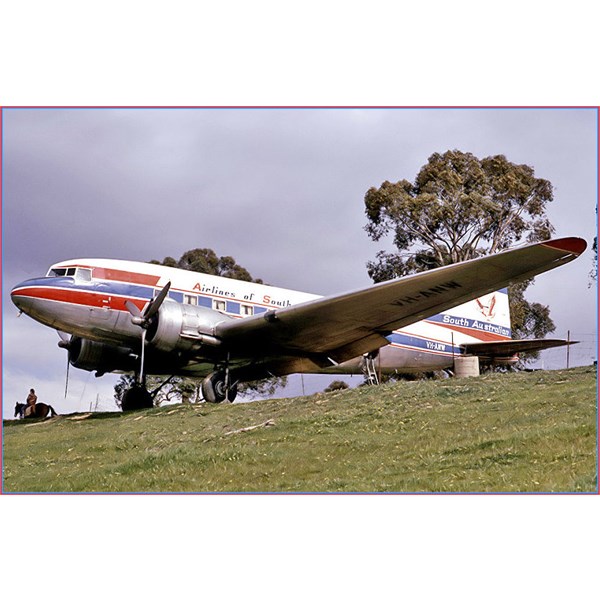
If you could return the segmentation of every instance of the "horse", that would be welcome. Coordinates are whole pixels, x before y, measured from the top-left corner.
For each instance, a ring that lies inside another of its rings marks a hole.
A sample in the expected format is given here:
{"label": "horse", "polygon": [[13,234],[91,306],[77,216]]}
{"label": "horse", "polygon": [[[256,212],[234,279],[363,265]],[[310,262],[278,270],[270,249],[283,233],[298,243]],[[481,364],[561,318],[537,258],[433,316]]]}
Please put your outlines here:
{"label": "horse", "polygon": [[47,417],[49,413],[51,417],[57,416],[57,414],[53,407],[40,401],[33,405],[33,410],[31,410],[29,414],[24,414],[29,405],[17,402],[15,406],[15,411],[14,415],[16,419],[17,415],[21,418],[39,418],[43,419]]}

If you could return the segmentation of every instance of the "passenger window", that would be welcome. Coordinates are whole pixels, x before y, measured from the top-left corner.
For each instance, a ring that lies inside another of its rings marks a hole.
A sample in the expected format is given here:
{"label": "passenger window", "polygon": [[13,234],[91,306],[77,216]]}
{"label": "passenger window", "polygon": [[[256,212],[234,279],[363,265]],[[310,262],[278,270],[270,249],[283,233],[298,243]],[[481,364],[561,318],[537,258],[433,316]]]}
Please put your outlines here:
{"label": "passenger window", "polygon": [[244,316],[250,316],[254,314],[254,306],[244,305],[242,303],[241,308],[241,314]]}
{"label": "passenger window", "polygon": [[217,299],[213,300],[213,309],[221,312],[225,312],[226,310],[226,302],[223,300],[215,300]]}
{"label": "passenger window", "polygon": [[197,306],[198,302],[198,298],[194,295],[184,294],[184,303],[187,304]]}

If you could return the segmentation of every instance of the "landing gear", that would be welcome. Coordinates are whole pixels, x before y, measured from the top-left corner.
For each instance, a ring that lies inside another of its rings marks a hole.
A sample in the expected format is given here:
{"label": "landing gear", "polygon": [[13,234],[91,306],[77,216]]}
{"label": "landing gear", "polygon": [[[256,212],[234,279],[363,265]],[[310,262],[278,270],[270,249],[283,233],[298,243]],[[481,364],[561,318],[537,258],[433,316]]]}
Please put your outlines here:
{"label": "landing gear", "polygon": [[363,355],[362,367],[362,371],[365,378],[365,383],[368,385],[379,385],[379,379],[378,375],[375,361],[378,356],[378,351],[374,352],[368,353]]}
{"label": "landing gear", "polygon": [[124,412],[129,411],[153,407],[153,397],[143,384],[137,383],[125,392],[121,403],[121,407]]}
{"label": "landing gear", "polygon": [[237,395],[237,382],[232,385],[227,382],[228,377],[225,371],[216,371],[206,377],[201,386],[203,396],[206,401],[212,403],[219,403],[225,400],[232,402],[234,401]]}

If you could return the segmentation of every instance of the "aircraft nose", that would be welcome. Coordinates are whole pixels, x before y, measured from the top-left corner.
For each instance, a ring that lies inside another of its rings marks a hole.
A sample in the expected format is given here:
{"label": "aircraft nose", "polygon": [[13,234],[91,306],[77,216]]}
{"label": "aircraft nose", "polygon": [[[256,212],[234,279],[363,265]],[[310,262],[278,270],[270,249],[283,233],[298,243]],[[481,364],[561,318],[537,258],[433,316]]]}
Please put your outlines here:
{"label": "aircraft nose", "polygon": [[22,292],[25,282],[23,282],[14,287],[11,291],[11,299],[14,305],[20,310],[24,312],[27,304],[26,300],[27,298]]}
{"label": "aircraft nose", "polygon": [[26,280],[13,287],[11,291],[11,300],[19,310],[28,314],[29,314],[33,306],[35,300],[32,296],[31,291],[32,286],[39,280],[33,279]]}
{"label": "aircraft nose", "polygon": [[15,286],[11,291],[11,299],[13,303],[19,310],[40,323],[56,328],[65,327],[64,314],[61,310],[62,288],[70,282],[63,280],[59,282],[58,278],[52,279],[42,277],[26,280]]}

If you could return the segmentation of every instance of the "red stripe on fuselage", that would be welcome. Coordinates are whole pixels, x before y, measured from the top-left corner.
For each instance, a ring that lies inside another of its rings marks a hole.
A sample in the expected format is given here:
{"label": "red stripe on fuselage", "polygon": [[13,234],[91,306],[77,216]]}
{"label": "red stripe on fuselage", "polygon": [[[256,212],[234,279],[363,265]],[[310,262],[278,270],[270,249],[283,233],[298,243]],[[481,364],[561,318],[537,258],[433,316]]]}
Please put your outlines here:
{"label": "red stripe on fuselage", "polygon": [[133,283],[143,285],[154,286],[158,285],[160,277],[153,275],[147,275],[133,272],[129,272],[120,270],[95,267],[93,270],[93,277],[96,278],[124,282]]}
{"label": "red stripe on fuselage", "polygon": [[473,328],[463,327],[452,324],[441,323],[432,321],[429,321],[429,323],[468,335],[482,341],[489,341],[508,340],[512,338],[489,332],[481,331]]}
{"label": "red stripe on fuselage", "polygon": [[92,270],[92,277],[95,279],[101,279],[111,281],[116,281],[151,286],[157,286],[160,279],[160,277],[155,275],[150,275],[116,269],[112,269],[101,267],[92,267],[88,265],[78,264],[64,265],[64,268],[69,267],[80,267],[90,269]]}
{"label": "red stripe on fuselage", "polygon": [[102,308],[127,312],[126,302],[131,300],[141,311],[149,301],[147,300],[114,296],[106,294],[92,293],[79,290],[71,290],[49,287],[33,287],[14,290],[13,295],[54,301],[91,307]]}

